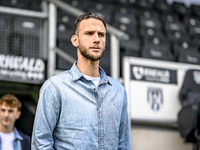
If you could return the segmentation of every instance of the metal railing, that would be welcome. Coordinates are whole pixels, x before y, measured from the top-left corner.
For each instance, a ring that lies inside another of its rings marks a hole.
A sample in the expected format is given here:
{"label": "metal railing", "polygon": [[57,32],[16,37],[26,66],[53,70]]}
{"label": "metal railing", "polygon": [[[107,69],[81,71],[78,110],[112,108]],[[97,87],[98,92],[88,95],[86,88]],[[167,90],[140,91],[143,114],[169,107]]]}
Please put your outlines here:
{"label": "metal railing", "polygon": [[[62,51],[56,47],[56,30],[57,8],[56,10],[57,7],[71,14],[72,15],[77,17],[84,13],[84,12],[78,9],[73,7],[70,5],[59,0],[45,0],[49,2],[49,41],[48,66],[48,77],[54,74],[59,71],[55,69],[55,64],[56,54],[57,54],[62,57],[66,60],[70,62],[73,61],[67,54],[62,53]],[[107,33],[111,34],[110,35],[111,45],[111,77],[113,77],[115,79],[119,80],[120,68],[120,45],[119,41],[123,39],[126,39],[128,35],[121,31],[115,28],[108,24],[107,25]]]}

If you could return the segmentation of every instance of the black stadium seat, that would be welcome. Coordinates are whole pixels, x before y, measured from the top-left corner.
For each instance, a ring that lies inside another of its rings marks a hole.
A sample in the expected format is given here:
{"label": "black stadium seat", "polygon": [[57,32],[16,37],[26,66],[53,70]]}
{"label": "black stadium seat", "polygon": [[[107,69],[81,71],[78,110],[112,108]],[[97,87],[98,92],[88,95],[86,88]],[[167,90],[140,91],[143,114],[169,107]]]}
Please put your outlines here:
{"label": "black stadium seat", "polygon": [[172,7],[168,4],[166,0],[154,0],[154,4],[153,5],[156,10],[161,13],[170,13],[172,11]]}
{"label": "black stadium seat", "polygon": [[183,15],[187,15],[186,16],[191,14],[190,9],[188,7],[187,8],[185,4],[181,2],[176,2],[176,1],[172,3],[172,8],[174,12],[182,16],[179,17],[185,16]]}
{"label": "black stadium seat", "polygon": [[200,17],[200,6],[192,4],[190,7],[190,10],[192,14],[193,15],[197,17]]}
{"label": "black stadium seat", "polygon": [[198,51],[198,46],[193,42],[185,40],[181,41],[175,41],[173,45],[173,52],[175,57],[177,57],[182,50],[194,51]]}
{"label": "black stadium seat", "polygon": [[179,53],[178,58],[178,62],[188,63],[189,64],[193,64],[200,65],[200,53],[198,51],[192,50],[181,50]]}
{"label": "black stadium seat", "polygon": [[185,142],[190,142],[194,144],[199,146],[200,138],[199,139],[200,131],[199,133],[200,123],[200,70],[191,69],[186,71],[185,77],[183,81],[183,84],[180,90],[179,94],[179,98],[182,105],[182,107],[178,114],[178,122],[180,135],[184,138]]}
{"label": "black stadium seat", "polygon": [[166,31],[167,33],[166,34],[168,39],[173,42],[180,41],[189,40],[189,37],[186,32],[182,31],[170,30],[172,31]]}
{"label": "black stadium seat", "polygon": [[174,58],[170,50],[169,43],[169,42],[159,37],[147,37],[145,40],[144,46],[142,48],[142,57],[147,58],[161,60],[170,61],[174,61]]}
{"label": "black stadium seat", "polygon": [[116,13],[115,16],[115,22],[112,23],[113,26],[122,31],[128,34],[130,35],[128,36],[135,37],[137,36],[137,29],[136,31],[137,26],[135,16],[130,14],[125,15],[120,13]]}
{"label": "black stadium seat", "polygon": [[152,3],[148,0],[135,0],[135,5],[141,9],[145,10],[153,8],[152,7]]}
{"label": "black stadium seat", "polygon": [[110,24],[112,20],[112,15],[113,17],[112,12],[114,11],[114,7],[113,7],[112,3],[106,2],[102,2],[98,1],[100,2],[94,2],[89,5],[90,8],[89,11],[95,13],[99,15],[104,19],[106,23]]}
{"label": "black stadium seat", "polygon": [[185,106],[194,102],[195,99],[199,96],[200,92],[200,70],[197,70],[191,69],[187,71],[184,78],[182,87],[181,88],[179,94],[179,98],[182,105]]}

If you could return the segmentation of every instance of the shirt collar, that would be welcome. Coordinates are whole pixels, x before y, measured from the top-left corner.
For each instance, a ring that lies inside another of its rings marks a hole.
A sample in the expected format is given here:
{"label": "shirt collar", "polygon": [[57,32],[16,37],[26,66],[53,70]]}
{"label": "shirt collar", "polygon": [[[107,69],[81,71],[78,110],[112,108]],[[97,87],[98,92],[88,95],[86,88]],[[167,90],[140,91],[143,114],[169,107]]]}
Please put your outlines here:
{"label": "shirt collar", "polygon": [[23,140],[23,138],[15,127],[14,128],[15,140],[17,140],[15,139]]}
{"label": "shirt collar", "polygon": [[[79,80],[82,76],[83,78],[83,75],[80,71],[76,65],[77,62],[75,62],[71,68],[71,71],[70,69],[72,76],[72,81],[74,81]],[[108,78],[104,70],[100,67],[99,68],[100,80],[100,84],[107,83],[111,85],[111,83],[110,83]]]}

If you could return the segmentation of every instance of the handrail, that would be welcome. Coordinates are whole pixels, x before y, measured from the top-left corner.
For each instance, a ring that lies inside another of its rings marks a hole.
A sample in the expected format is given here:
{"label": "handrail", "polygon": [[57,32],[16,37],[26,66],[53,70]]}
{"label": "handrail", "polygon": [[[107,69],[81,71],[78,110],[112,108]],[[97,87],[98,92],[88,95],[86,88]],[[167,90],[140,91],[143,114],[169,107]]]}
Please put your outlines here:
{"label": "handrail", "polygon": [[46,5],[43,3],[42,2],[43,7],[45,10],[41,12],[40,12],[29,10],[17,8],[12,8],[4,6],[0,6],[0,12],[3,13],[11,14],[15,15],[26,16],[30,17],[43,18],[41,19],[45,18],[44,19],[48,18],[48,14],[46,9]]}
{"label": "handrail", "polygon": [[61,57],[67,60],[69,60],[67,61],[73,64],[76,60],[72,57],[66,53],[62,51],[62,50],[58,48],[54,48],[54,51]]}

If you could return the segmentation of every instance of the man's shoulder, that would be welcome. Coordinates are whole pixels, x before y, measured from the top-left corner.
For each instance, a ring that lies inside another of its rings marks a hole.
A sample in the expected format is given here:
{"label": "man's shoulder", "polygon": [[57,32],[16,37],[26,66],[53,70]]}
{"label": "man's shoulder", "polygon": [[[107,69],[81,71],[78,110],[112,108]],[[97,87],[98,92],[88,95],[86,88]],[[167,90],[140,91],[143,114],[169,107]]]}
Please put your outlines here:
{"label": "man's shoulder", "polygon": [[56,83],[64,80],[65,81],[70,79],[71,77],[71,75],[70,70],[66,70],[66,71],[61,72],[50,77],[45,83],[47,83],[51,82]]}
{"label": "man's shoulder", "polygon": [[52,77],[49,78],[52,80],[56,80],[66,78],[70,76],[71,76],[70,70],[65,70],[67,71],[64,71],[52,76]]}
{"label": "man's shoulder", "polygon": [[30,136],[27,134],[18,129],[17,129],[19,133],[23,138],[23,139],[30,140]]}
{"label": "man's shoulder", "polygon": [[31,139],[29,135],[24,133],[25,132],[20,131],[22,130],[17,129],[17,130],[22,137],[23,139],[21,142],[22,150],[30,150],[31,148]]}
{"label": "man's shoulder", "polygon": [[117,80],[111,77],[107,76],[108,80],[112,86],[113,84],[114,87],[118,86],[116,87],[123,88],[124,90],[124,86],[121,84],[123,83],[121,83]]}

